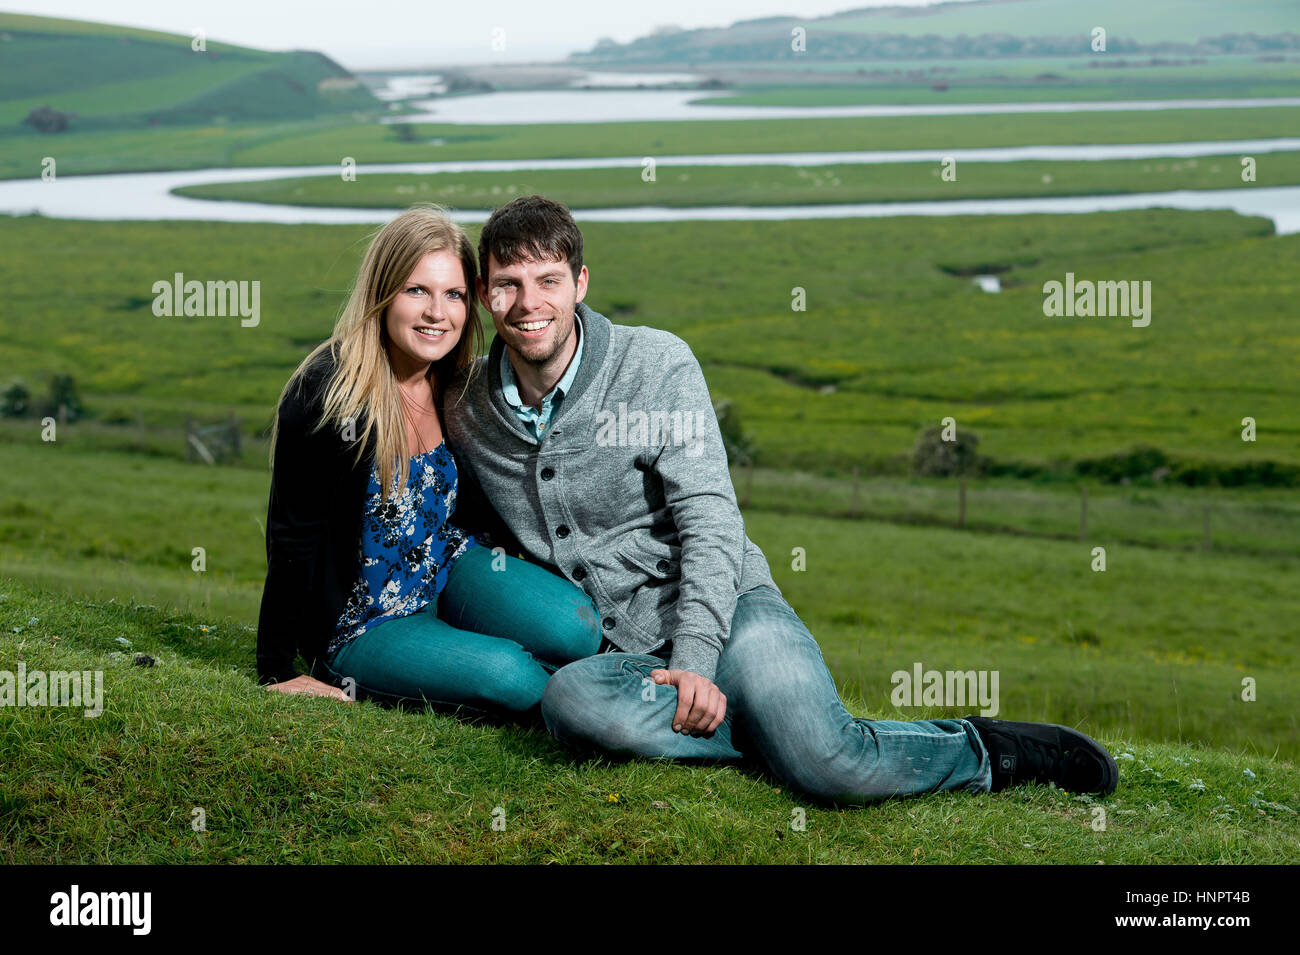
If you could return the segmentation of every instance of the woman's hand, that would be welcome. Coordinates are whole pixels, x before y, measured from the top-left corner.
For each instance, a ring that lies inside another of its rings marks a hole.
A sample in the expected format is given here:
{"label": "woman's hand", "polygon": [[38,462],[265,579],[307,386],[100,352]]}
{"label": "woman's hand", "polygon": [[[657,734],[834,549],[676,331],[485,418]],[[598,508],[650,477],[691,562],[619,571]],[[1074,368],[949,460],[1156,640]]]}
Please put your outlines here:
{"label": "woman's hand", "polygon": [[267,691],[276,691],[288,694],[301,694],[331,697],[349,702],[355,702],[343,690],[318,680],[307,674],[302,674],[291,680],[273,684],[266,686]]}

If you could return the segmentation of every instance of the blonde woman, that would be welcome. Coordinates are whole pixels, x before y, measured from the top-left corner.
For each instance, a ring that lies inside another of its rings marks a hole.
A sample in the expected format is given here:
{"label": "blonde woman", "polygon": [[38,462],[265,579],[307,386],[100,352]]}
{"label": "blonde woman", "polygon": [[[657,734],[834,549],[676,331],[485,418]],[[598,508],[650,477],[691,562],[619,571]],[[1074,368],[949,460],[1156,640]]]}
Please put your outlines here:
{"label": "blonde woman", "polygon": [[[303,360],[281,393],[271,444],[272,477],[267,524],[268,567],[258,624],[257,663],[259,682],[279,692],[447,704],[481,711],[526,713],[537,707],[550,674],[560,666],[596,652],[601,640],[599,620],[589,597],[571,583],[541,567],[510,557],[452,523],[458,488],[456,463],[443,438],[442,404],[445,387],[462,370],[472,377],[484,340],[475,299],[477,267],[468,237],[439,207],[415,207],[383,226],[368,247],[350,297],[332,335]],[[293,662],[300,652],[311,672],[299,674]]]}

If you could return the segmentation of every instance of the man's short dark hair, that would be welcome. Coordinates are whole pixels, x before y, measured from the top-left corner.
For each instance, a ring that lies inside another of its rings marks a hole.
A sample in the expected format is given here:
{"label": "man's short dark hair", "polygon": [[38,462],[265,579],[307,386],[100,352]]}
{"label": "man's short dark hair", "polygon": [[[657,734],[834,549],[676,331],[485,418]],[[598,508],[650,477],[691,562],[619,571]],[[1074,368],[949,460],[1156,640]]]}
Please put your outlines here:
{"label": "man's short dark hair", "polygon": [[501,265],[510,265],[526,259],[568,261],[576,285],[583,265],[583,237],[567,207],[561,203],[536,195],[517,198],[494,211],[480,233],[478,249],[480,274],[485,282],[489,281],[490,255]]}

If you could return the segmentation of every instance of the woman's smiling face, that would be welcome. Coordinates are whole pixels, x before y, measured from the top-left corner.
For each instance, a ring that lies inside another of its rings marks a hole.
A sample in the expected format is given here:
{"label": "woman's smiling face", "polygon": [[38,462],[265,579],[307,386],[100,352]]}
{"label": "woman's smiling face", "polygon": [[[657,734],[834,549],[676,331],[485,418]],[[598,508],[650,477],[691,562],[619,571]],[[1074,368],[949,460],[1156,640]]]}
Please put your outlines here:
{"label": "woman's smiling face", "polygon": [[423,256],[386,311],[385,324],[389,342],[389,354],[399,378],[404,380],[424,372],[429,364],[446,356],[454,350],[467,320],[470,294],[461,260],[452,250],[443,250]]}

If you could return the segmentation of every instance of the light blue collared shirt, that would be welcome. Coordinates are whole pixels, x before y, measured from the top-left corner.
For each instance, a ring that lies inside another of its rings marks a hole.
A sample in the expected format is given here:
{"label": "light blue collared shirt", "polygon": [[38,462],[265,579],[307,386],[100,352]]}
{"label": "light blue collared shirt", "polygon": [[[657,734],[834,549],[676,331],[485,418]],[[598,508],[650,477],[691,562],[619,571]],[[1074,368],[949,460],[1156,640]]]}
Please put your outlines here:
{"label": "light blue collared shirt", "polygon": [[503,394],[507,403],[513,408],[517,416],[532,435],[540,441],[561,401],[571,388],[582,356],[583,344],[582,323],[575,313],[575,326],[578,337],[578,343],[573,357],[564,375],[551,391],[542,399],[540,410],[523,403],[519,393],[516,375],[509,358],[508,349],[503,349],[500,370]]}

